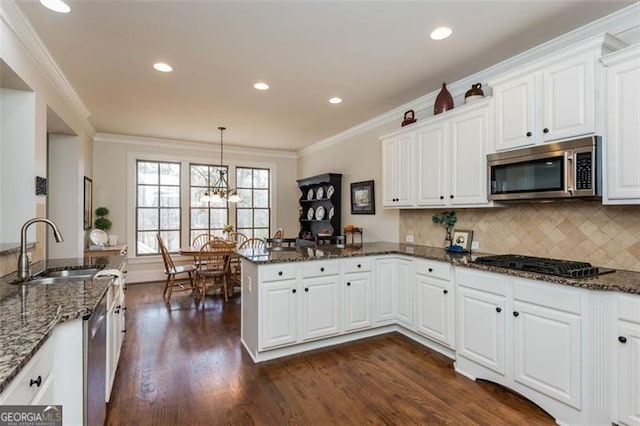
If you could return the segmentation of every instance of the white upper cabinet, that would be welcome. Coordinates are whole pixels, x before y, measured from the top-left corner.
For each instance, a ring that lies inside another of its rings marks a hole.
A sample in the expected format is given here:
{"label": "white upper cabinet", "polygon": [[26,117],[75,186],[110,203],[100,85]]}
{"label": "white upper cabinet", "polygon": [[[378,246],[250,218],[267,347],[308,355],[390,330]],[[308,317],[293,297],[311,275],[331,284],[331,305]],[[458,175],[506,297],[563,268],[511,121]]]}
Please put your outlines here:
{"label": "white upper cabinet", "polygon": [[496,151],[504,150],[533,145],[580,135],[595,133],[595,54],[591,51],[576,56],[564,54],[556,61],[547,61],[545,66],[540,69],[523,74],[521,70],[511,75],[502,76],[490,83],[494,86],[496,139]]}
{"label": "white upper cabinet", "polygon": [[415,132],[410,132],[383,139],[383,148],[382,163],[383,171],[383,207],[402,207],[411,206],[414,202],[414,185],[413,181],[414,175],[414,144]]}
{"label": "white upper cabinet", "polygon": [[439,207],[456,206],[479,207],[492,205],[487,199],[486,155],[488,154],[491,137],[491,98],[474,104],[465,106],[430,119],[410,130],[383,138],[383,206],[388,207]]}
{"label": "white upper cabinet", "polygon": [[636,45],[602,58],[604,64],[606,68],[607,92],[606,108],[607,136],[604,141],[604,168],[606,172],[603,177],[604,187],[603,204],[640,204],[640,136],[640,46]]}

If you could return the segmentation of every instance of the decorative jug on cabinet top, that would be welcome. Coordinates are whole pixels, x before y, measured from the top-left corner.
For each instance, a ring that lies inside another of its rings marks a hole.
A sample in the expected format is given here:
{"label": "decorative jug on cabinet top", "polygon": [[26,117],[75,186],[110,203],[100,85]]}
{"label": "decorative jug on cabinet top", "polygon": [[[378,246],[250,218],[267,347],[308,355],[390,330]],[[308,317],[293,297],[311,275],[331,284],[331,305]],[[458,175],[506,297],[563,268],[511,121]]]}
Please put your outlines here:
{"label": "decorative jug on cabinet top", "polygon": [[466,92],[465,97],[465,104],[473,102],[481,99],[485,96],[481,88],[481,83],[476,83],[478,84],[472,84],[472,85],[471,89]]}
{"label": "decorative jug on cabinet top", "polygon": [[434,115],[436,115],[454,108],[454,104],[452,96],[449,92],[446,87],[446,83],[442,83],[442,88],[440,92],[437,96],[434,105]]}

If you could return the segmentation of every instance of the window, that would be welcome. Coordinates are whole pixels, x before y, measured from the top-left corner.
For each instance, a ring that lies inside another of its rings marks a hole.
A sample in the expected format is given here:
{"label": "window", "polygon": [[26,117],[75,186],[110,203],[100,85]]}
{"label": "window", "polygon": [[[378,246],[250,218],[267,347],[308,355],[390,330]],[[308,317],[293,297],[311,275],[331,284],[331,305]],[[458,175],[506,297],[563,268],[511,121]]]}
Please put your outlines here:
{"label": "window", "polygon": [[[222,229],[225,225],[229,223],[229,215],[227,202],[223,201],[217,202],[202,202],[201,199],[205,191],[213,185],[219,177],[220,166],[216,166],[201,164],[190,164],[190,233],[189,244],[197,235],[208,233],[224,237]],[[226,166],[221,169],[228,173],[228,169]]]}
{"label": "window", "polygon": [[180,244],[180,222],[181,218],[180,203],[180,163],[137,160],[136,168],[136,255],[152,255],[159,254],[159,248],[157,242],[157,234],[159,231],[170,252],[178,252]]}
{"label": "window", "polygon": [[250,238],[268,238],[270,234],[270,192],[270,169],[241,167],[236,167],[236,180],[238,193],[241,199],[236,208],[236,227],[238,231],[246,235]]}

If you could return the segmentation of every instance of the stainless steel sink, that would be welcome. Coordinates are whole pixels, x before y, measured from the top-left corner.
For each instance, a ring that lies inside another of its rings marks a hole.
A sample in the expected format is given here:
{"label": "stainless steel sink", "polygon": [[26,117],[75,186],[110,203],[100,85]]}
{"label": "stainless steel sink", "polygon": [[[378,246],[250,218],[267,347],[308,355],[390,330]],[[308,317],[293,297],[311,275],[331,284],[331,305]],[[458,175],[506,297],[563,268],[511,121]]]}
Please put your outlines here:
{"label": "stainless steel sink", "polygon": [[14,284],[37,284],[48,285],[72,281],[82,281],[92,279],[102,268],[87,268],[83,269],[69,268],[71,269],[51,270],[47,270],[33,276],[27,280],[16,280],[11,283]]}

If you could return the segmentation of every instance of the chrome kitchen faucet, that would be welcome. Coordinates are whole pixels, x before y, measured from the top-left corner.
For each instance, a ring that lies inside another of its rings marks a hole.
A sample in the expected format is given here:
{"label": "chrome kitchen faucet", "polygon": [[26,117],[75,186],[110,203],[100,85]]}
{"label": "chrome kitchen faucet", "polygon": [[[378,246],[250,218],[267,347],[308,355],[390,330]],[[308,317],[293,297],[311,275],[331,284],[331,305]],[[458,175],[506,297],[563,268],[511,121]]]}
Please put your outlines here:
{"label": "chrome kitchen faucet", "polygon": [[18,279],[29,279],[31,276],[30,264],[27,252],[27,230],[32,223],[43,222],[51,226],[53,230],[55,240],[59,243],[64,241],[64,240],[56,224],[50,220],[45,218],[33,218],[24,223],[21,230],[21,240],[20,253],[18,261],[17,276]]}

